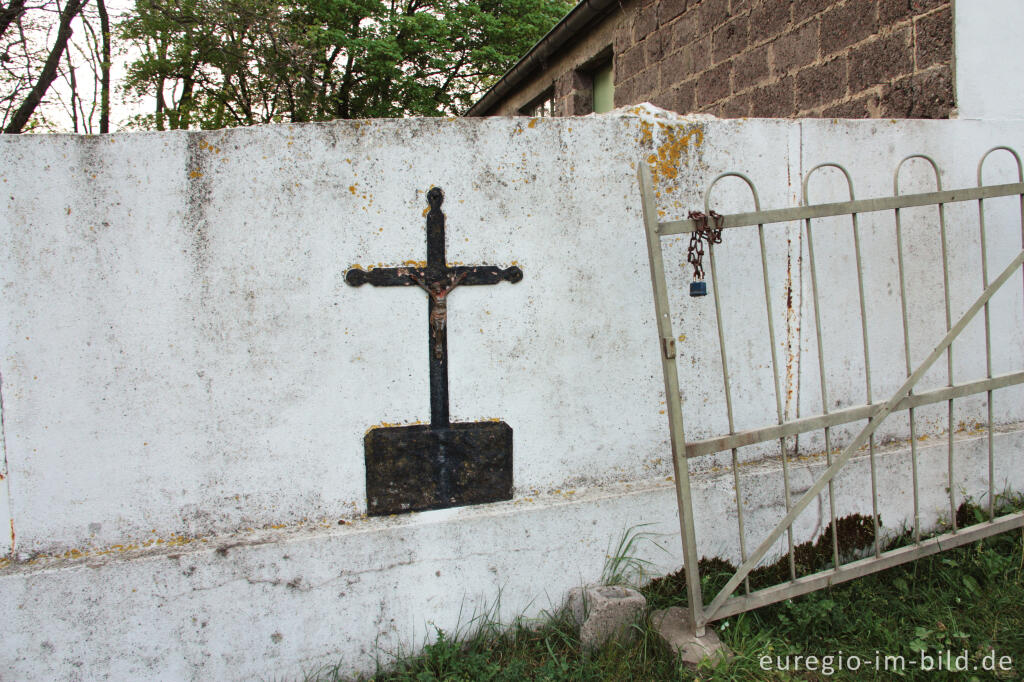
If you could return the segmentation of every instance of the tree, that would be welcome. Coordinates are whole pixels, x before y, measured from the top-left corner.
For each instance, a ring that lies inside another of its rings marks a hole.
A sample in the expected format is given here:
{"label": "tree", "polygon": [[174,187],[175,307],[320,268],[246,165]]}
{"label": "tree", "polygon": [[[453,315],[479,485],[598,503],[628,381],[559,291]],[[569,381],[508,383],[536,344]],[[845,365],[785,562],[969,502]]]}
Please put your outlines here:
{"label": "tree", "polygon": [[70,121],[72,133],[109,133],[111,100],[111,46],[110,20],[105,0],[95,0],[92,6],[83,7],[75,23],[79,29],[67,46],[62,64],[58,71],[59,84],[51,89],[50,106],[40,108],[36,115],[37,127],[52,130],[67,130],[66,121]]}
{"label": "tree", "polygon": [[111,28],[105,0],[96,0],[97,7],[101,30],[100,63],[100,134],[109,133],[110,107],[110,93],[111,85],[110,81],[111,63]]}
{"label": "tree", "polygon": [[284,0],[137,0],[133,14],[120,25],[120,35],[141,54],[130,66],[126,85],[136,93],[153,98],[154,112],[139,119],[137,125],[158,128],[212,128],[272,122],[414,115],[431,116],[460,113],[561,17],[573,4],[562,0]]}
{"label": "tree", "polygon": [[24,130],[58,75],[63,56],[73,33],[72,23],[89,0],[67,0],[63,7],[59,0],[32,6],[27,5],[25,0],[10,0],[6,4],[0,3],[0,112],[4,133],[15,134]]}

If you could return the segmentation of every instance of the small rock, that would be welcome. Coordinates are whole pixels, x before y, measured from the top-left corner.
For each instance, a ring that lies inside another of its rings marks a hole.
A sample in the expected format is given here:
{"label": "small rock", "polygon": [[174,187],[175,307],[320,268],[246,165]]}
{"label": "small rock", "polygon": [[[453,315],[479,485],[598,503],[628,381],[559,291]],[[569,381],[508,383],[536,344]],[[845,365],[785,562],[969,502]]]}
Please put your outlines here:
{"label": "small rock", "polygon": [[568,608],[576,625],[579,629],[579,638],[584,651],[596,648],[610,641],[628,643],[634,638],[636,631],[632,626],[638,621],[646,606],[646,600],[637,590],[620,586],[591,586],[574,588],[569,593]]}
{"label": "small rock", "polygon": [[699,638],[695,635],[686,611],[680,607],[672,607],[657,611],[651,615],[651,622],[654,629],[669,648],[679,655],[684,663],[696,667],[702,660],[709,659],[713,662],[732,658],[733,654],[712,629],[706,628],[705,635]]}

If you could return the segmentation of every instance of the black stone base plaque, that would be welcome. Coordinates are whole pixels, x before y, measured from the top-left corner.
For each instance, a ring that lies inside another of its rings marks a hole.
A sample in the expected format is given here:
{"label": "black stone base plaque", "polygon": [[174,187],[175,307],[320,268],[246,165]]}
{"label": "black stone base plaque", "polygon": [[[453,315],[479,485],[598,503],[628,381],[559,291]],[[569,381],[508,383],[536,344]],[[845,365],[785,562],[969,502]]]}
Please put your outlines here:
{"label": "black stone base plaque", "polygon": [[374,428],[367,433],[364,440],[366,472],[367,514],[373,516],[402,513],[508,500],[512,498],[513,466],[513,443],[511,427],[503,421],[469,423],[454,423],[439,428],[426,425]]}

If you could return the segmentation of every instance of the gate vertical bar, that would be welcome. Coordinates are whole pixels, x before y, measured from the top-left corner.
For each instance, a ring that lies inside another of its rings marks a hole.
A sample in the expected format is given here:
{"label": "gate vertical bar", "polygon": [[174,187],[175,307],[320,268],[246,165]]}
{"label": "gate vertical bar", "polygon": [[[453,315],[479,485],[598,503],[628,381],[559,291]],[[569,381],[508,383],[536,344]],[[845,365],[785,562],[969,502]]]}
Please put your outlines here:
{"label": "gate vertical bar", "polygon": [[[768,275],[766,249],[763,224],[758,224],[758,232],[769,338],[778,424],[784,424],[784,415],[782,406],[781,387],[778,366],[773,313]],[[755,211],[761,211],[759,196],[753,181],[743,173],[733,171],[720,174],[709,184],[704,196],[704,211],[707,216],[711,216],[710,198],[712,190],[719,180],[728,177],[737,177],[746,183],[752,194]],[[786,451],[785,438],[779,438],[782,462],[785,502],[787,513],[791,504],[791,496],[788,455]],[[787,531],[790,575],[792,579],[796,579],[793,531],[791,526]],[[746,553],[744,533],[742,524],[740,528],[741,536],[741,557],[745,560]],[[711,260],[712,267],[713,287],[717,280],[714,271],[714,261]],[[738,475],[734,479],[738,495],[739,491]],[[744,584],[749,594],[749,579]],[[736,448],[732,450],[735,461]],[[733,428],[730,420],[730,436]],[[724,357],[724,342],[721,350]]]}
{"label": "gate vertical bar", "polygon": [[[857,212],[852,212],[851,216],[857,277],[864,358],[866,393],[866,405],[873,404],[868,328],[866,320],[866,301],[864,286],[862,252]],[[880,542],[876,463],[875,456],[875,437],[873,433],[869,438],[869,461],[873,515],[872,522],[874,537],[874,551],[877,558],[881,553]],[[828,162],[817,165],[807,173],[807,183],[814,172],[822,168],[834,168],[843,173],[847,182],[850,202],[856,200],[852,177],[848,170],[840,164]],[[809,198],[805,195],[804,202],[809,205]]]}
{"label": "gate vertical bar", "polygon": [[[873,395],[871,379],[870,351],[868,329],[866,319],[866,299],[864,289],[864,282],[861,244],[857,213],[852,213],[852,230],[854,239],[856,267],[857,271],[859,299],[862,327],[862,340],[864,355],[866,393],[866,405],[873,405]],[[875,444],[875,436],[873,432],[869,437],[869,461],[872,502],[872,523],[874,540],[873,542],[876,558],[881,554]],[[848,175],[850,182],[850,199],[854,198],[852,182]]]}
{"label": "gate vertical bar", "polygon": [[[951,525],[954,534],[957,529],[956,508],[956,493],[954,469],[954,402],[952,398],[947,401],[948,427],[947,451],[948,455],[948,481]],[[946,332],[950,330],[952,321],[951,312],[947,231],[945,217],[944,204],[938,203],[938,210],[940,225],[940,233],[942,250]],[[951,343],[947,350],[947,386],[952,387],[954,383],[953,372],[953,346]],[[937,189],[941,191],[941,181],[937,167],[936,174]]]}
{"label": "gate vertical bar", "polygon": [[[767,266],[766,250],[763,224],[758,224],[758,231],[762,269],[771,352],[771,357],[778,424],[783,424],[784,418],[782,403],[780,378],[779,374],[774,326],[773,312]],[[791,494],[788,457],[786,450],[785,438],[780,438],[779,442],[783,473],[785,504],[787,514],[791,506]],[[787,528],[789,568],[791,579],[796,580],[794,539],[792,525]],[[755,191],[755,202],[759,211],[759,204]]]}
{"label": "gate vertical bar", "polygon": [[[947,401],[948,428],[947,445],[947,483],[950,511],[950,522],[953,533],[957,531],[956,512],[956,500],[954,468],[954,413],[953,398]],[[945,218],[944,203],[938,202],[937,206],[940,226],[940,237],[943,268],[943,290],[944,294],[946,331],[948,332],[952,323],[951,312],[947,231]],[[899,174],[905,162],[915,159],[925,160],[934,171],[937,192],[942,192],[941,173],[937,163],[927,154],[913,154],[903,158],[897,166],[894,175],[894,194],[899,196]],[[953,349],[951,344],[947,349],[947,386],[953,386]]]}
{"label": "gate vertical bar", "polygon": [[[763,224],[758,224],[758,229],[763,279],[765,292],[766,310],[769,332],[769,338],[778,424],[784,424],[784,416],[781,393],[781,385],[779,373],[774,326],[773,312],[767,266],[766,250]],[[785,438],[780,438],[779,443],[782,462],[785,502],[787,513],[791,506],[791,493],[788,456],[786,449]],[[788,526],[787,533],[790,578],[796,580],[794,538],[792,526]]]}
{"label": "gate vertical bar", "polygon": [[685,435],[675,349],[675,337],[672,329],[660,236],[658,232],[658,217],[650,168],[641,160],[638,164],[638,174],[658,329],[672,452],[687,591],[689,619],[696,635],[702,637],[705,633],[706,621],[700,583],[688,463],[685,454]]}
{"label": "gate vertical bar", "polygon": [[[900,208],[895,208],[895,228],[897,247],[897,258],[900,290],[901,310],[903,330],[906,371],[908,378],[912,372],[912,364],[911,359],[905,269],[903,253],[902,226]],[[914,543],[920,543],[921,539],[919,498],[919,484],[915,408],[909,407],[909,419],[913,502],[914,530]],[[894,180],[894,195],[898,196],[898,180]],[[908,395],[914,394],[912,387]]]}
{"label": "gate vertical bar", "polygon": [[[709,241],[708,246],[708,252],[712,283],[712,287],[723,374],[724,394],[726,406],[729,434],[734,434],[735,430],[724,330],[722,319],[719,287],[713,242]],[[738,448],[733,447],[731,451],[731,459],[737,508],[737,515],[739,544],[741,559],[745,562],[746,556],[745,531],[740,478],[739,473]],[[749,580],[744,580],[745,592],[750,593]]]}
{"label": "gate vertical bar", "polygon": [[[994,471],[994,454],[993,423],[994,419],[993,392],[990,388],[987,392],[987,423],[989,498],[988,510],[990,522],[994,520],[995,516],[994,500],[995,496]],[[988,268],[985,217],[983,199],[978,200],[982,280],[984,288],[988,286]],[[983,186],[983,169],[986,159],[995,151],[1005,151],[1011,154],[1016,162],[1019,182],[1024,181],[1024,167],[1016,151],[1007,146],[996,146],[986,152],[979,161],[977,172],[978,187]],[[986,345],[986,369],[988,378],[992,378],[991,336],[989,303],[986,302],[984,313]],[[1022,248],[1024,248],[1024,193],[1019,197],[1022,232]]]}
{"label": "gate vertical bar", "polygon": [[[719,343],[723,374],[724,393],[726,404],[728,426],[730,435],[735,434],[735,429],[725,341],[723,328],[718,280],[716,269],[713,242],[708,242],[708,250]],[[734,447],[731,451],[731,456],[737,512],[739,547],[742,561],[746,559],[745,527],[743,513],[741,486],[739,472],[738,449]],[[745,592],[750,593],[749,580],[744,580]]]}
{"label": "gate vertical bar", "polygon": [[[993,425],[993,392],[990,388],[986,393],[987,399],[987,436],[988,476],[989,490],[988,509],[989,521],[994,520],[994,458]],[[981,269],[983,288],[988,287],[988,270],[987,245],[983,199],[978,199]],[[990,306],[988,301],[984,307],[985,342],[986,358],[986,378],[992,378]],[[988,154],[986,154],[979,163],[978,172],[978,183],[982,184],[982,170],[984,161]]]}
{"label": "gate vertical bar", "polygon": [[[819,301],[818,286],[812,232],[812,220],[808,217],[805,221],[812,288],[819,368],[820,383],[823,415],[827,415],[829,411],[828,398],[821,323],[821,311]],[[833,561],[835,568],[839,567],[838,532],[836,520],[836,510],[834,484],[830,478],[828,484],[829,504]],[[831,466],[833,461],[831,444],[830,429],[827,425],[824,430],[827,466]],[[807,182],[809,174],[803,179],[803,203],[808,206]]]}

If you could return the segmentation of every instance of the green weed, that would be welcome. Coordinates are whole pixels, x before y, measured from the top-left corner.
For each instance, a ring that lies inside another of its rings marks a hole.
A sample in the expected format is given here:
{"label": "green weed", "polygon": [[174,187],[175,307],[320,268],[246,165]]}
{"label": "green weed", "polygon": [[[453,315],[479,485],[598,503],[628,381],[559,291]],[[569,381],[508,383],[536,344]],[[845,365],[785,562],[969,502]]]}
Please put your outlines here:
{"label": "green weed", "polygon": [[605,585],[620,585],[637,586],[647,582],[650,572],[651,562],[637,557],[638,551],[641,544],[648,543],[667,553],[665,549],[655,541],[659,534],[640,530],[652,524],[640,524],[624,530],[615,549],[608,551],[602,572],[601,583]]}

